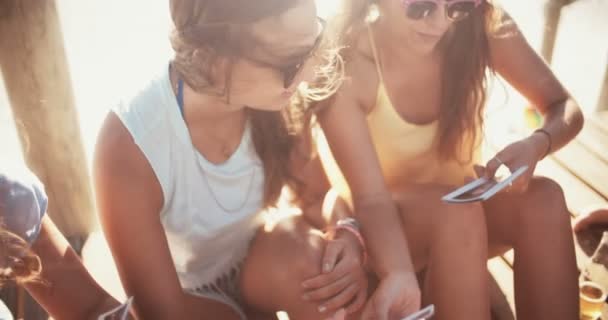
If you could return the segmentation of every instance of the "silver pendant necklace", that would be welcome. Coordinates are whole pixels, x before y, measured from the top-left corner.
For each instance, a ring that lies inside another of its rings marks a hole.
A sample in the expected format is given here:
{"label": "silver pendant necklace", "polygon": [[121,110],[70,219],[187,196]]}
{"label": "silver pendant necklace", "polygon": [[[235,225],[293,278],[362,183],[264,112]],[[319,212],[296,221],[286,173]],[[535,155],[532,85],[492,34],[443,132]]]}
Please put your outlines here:
{"label": "silver pendant necklace", "polygon": [[[212,187],[207,174],[204,168],[200,165],[199,159],[195,159],[196,164],[199,171],[203,177],[203,180],[209,191],[214,201],[217,205],[219,207],[224,211],[231,214],[236,213],[242,210],[246,205],[250,196],[253,186],[253,182],[255,178],[255,171],[253,168],[251,175],[248,185],[245,197],[242,203],[233,208],[230,208],[221,203],[221,202],[214,191]],[[192,145],[195,151],[195,153],[199,151]]]}
{"label": "silver pendant necklace", "polygon": [[[177,93],[177,100],[182,116],[183,123],[186,127],[190,141],[195,157],[195,161],[197,168],[203,177],[203,180],[209,191],[212,198],[218,207],[219,207],[225,212],[230,214],[239,212],[246,206],[253,188],[253,182],[255,178],[255,169],[252,169],[251,178],[250,178],[245,197],[242,203],[233,208],[230,208],[222,204],[211,185],[206,171],[201,165],[197,155],[200,154],[200,157],[203,157],[195,146],[190,135],[185,119],[184,106],[183,84],[183,80],[178,78],[177,83],[177,88],[174,88]],[[238,152],[241,146],[240,145],[235,152]],[[244,135],[248,134],[247,128]],[[245,135],[240,139],[246,139]]]}

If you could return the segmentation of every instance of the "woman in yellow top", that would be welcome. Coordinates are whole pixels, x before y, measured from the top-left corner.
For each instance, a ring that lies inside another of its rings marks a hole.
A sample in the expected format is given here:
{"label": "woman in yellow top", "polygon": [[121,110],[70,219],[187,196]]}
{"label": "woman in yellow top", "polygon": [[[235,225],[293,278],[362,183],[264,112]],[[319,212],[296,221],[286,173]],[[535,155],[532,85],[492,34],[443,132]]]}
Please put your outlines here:
{"label": "woman in yellow top", "polygon": [[[489,319],[485,259],[515,248],[516,308],[518,319],[574,319],[578,317],[576,267],[568,210],[560,187],[552,180],[533,176],[536,163],[572,140],[582,127],[583,119],[580,109],[544,62],[528,44],[513,21],[488,0],[354,0],[350,2],[352,13],[345,35],[349,52],[346,57],[347,80],[339,93],[317,114],[335,162],[328,158],[321,143],[321,156],[333,186],[345,193],[347,184],[355,211],[361,222],[375,268],[381,281],[364,313],[363,319],[375,319],[375,314],[408,312],[419,303],[420,294],[414,273],[426,265],[428,270],[423,299],[437,304],[438,319]],[[498,73],[523,94],[544,117],[543,127],[524,139],[514,142],[496,154],[485,166],[476,168],[478,175],[493,176],[499,166],[504,165],[513,170],[526,164],[530,169],[506,191],[485,202],[465,205],[447,205],[441,202],[440,197],[475,174],[473,167],[482,125],[487,73]],[[481,232],[476,228],[481,222],[487,224],[487,248],[485,227]],[[370,19],[370,8],[376,8],[377,19]],[[385,274],[393,276],[392,281],[382,281]],[[392,249],[394,259],[386,258]]]}

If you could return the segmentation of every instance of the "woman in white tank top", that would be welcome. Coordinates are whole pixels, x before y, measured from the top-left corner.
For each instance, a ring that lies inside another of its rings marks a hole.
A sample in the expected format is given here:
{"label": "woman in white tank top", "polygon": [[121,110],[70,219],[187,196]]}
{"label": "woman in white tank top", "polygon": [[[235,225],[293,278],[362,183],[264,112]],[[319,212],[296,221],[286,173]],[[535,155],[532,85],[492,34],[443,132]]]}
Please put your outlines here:
{"label": "woman in white tank top", "polygon": [[[294,319],[326,319],[354,312],[365,303],[367,282],[363,268],[364,244],[352,220],[338,220],[348,211],[335,209],[327,220],[322,218],[320,204],[310,204],[300,217],[291,217],[270,230],[263,229],[262,210],[276,204],[284,185],[293,185],[294,176],[289,170],[294,142],[295,109],[287,108],[300,82],[311,79],[323,48],[324,22],[317,18],[314,0],[170,0],[175,30],[171,37],[175,59],[161,68],[160,74],[131,97],[121,102],[108,116],[99,136],[94,165],[95,189],[103,228],[116,262],[123,285],[129,296],[133,296],[136,315],[144,319],[248,319],[284,310]],[[322,257],[326,249],[334,253],[324,276],[313,281],[308,290],[301,282],[321,275]],[[325,236],[321,230],[339,223],[338,232]],[[335,73],[324,68],[330,79]]]}

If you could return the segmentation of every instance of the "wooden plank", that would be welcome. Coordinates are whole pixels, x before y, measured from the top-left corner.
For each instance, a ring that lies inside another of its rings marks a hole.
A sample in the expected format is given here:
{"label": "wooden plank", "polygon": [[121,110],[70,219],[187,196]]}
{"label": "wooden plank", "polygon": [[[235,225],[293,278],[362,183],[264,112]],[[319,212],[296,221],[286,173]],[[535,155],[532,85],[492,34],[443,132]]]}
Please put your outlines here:
{"label": "wooden plank", "polygon": [[[562,9],[552,62],[552,69],[562,83],[577,100],[587,115],[596,110],[605,77],[605,67],[608,62],[608,21],[608,1],[574,1]],[[576,56],[576,63],[571,63]]]}
{"label": "wooden plank", "polygon": [[58,14],[54,0],[37,1],[3,0],[0,4],[0,67],[27,163],[45,184],[49,198],[49,214],[60,229],[67,236],[84,236],[94,229],[95,222],[91,188],[72,90]]}
{"label": "wooden plank", "polygon": [[566,5],[566,0],[550,0],[546,2],[544,7],[545,27],[543,35],[542,44],[540,51],[542,56],[548,64],[551,64],[559,23],[562,8]]}
{"label": "wooden plank", "polygon": [[573,174],[563,167],[551,157],[549,157],[538,164],[536,171],[537,174],[549,177],[557,182],[563,189],[568,207],[575,216],[582,210],[591,205],[604,203],[607,201],[607,197],[601,195],[595,191]]}
{"label": "wooden plank", "polygon": [[608,63],[607,61],[606,66],[604,73],[604,78],[603,83],[599,97],[598,102],[596,109],[598,111],[608,111]]}
{"label": "wooden plank", "polygon": [[608,170],[605,162],[600,159],[590,155],[589,151],[577,141],[573,141],[568,145],[554,154],[554,158],[563,166],[587,184],[594,190],[605,198],[608,197]]}
{"label": "wooden plank", "polygon": [[601,159],[605,162],[608,168],[608,132],[604,132],[603,130],[596,126],[592,124],[588,121],[581,132],[576,139],[578,141],[597,157]]}
{"label": "wooden plank", "polygon": [[587,122],[593,125],[600,130],[606,134],[608,134],[608,111],[604,110],[599,112],[598,112],[591,115],[586,118]]}
{"label": "wooden plank", "polygon": [[[498,285],[498,286],[504,295],[509,306],[508,311],[515,315],[514,285],[513,271],[510,266],[503,260],[499,257],[488,260],[488,269],[490,273]],[[492,305],[492,310],[500,310],[501,306]],[[500,313],[504,315],[506,313],[504,310]]]}

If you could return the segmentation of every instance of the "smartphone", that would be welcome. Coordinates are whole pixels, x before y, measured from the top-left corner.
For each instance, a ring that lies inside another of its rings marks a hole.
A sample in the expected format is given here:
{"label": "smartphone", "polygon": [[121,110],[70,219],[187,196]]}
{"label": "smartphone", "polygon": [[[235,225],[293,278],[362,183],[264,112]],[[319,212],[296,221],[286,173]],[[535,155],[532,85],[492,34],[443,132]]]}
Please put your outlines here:
{"label": "smartphone", "polygon": [[514,181],[528,170],[528,166],[522,166],[513,172],[506,179],[497,179],[479,178],[467,184],[444,196],[442,200],[449,203],[467,203],[487,200],[508,186]]}
{"label": "smartphone", "polygon": [[435,308],[433,304],[432,304],[400,320],[422,320],[429,319],[433,316],[435,312]]}

